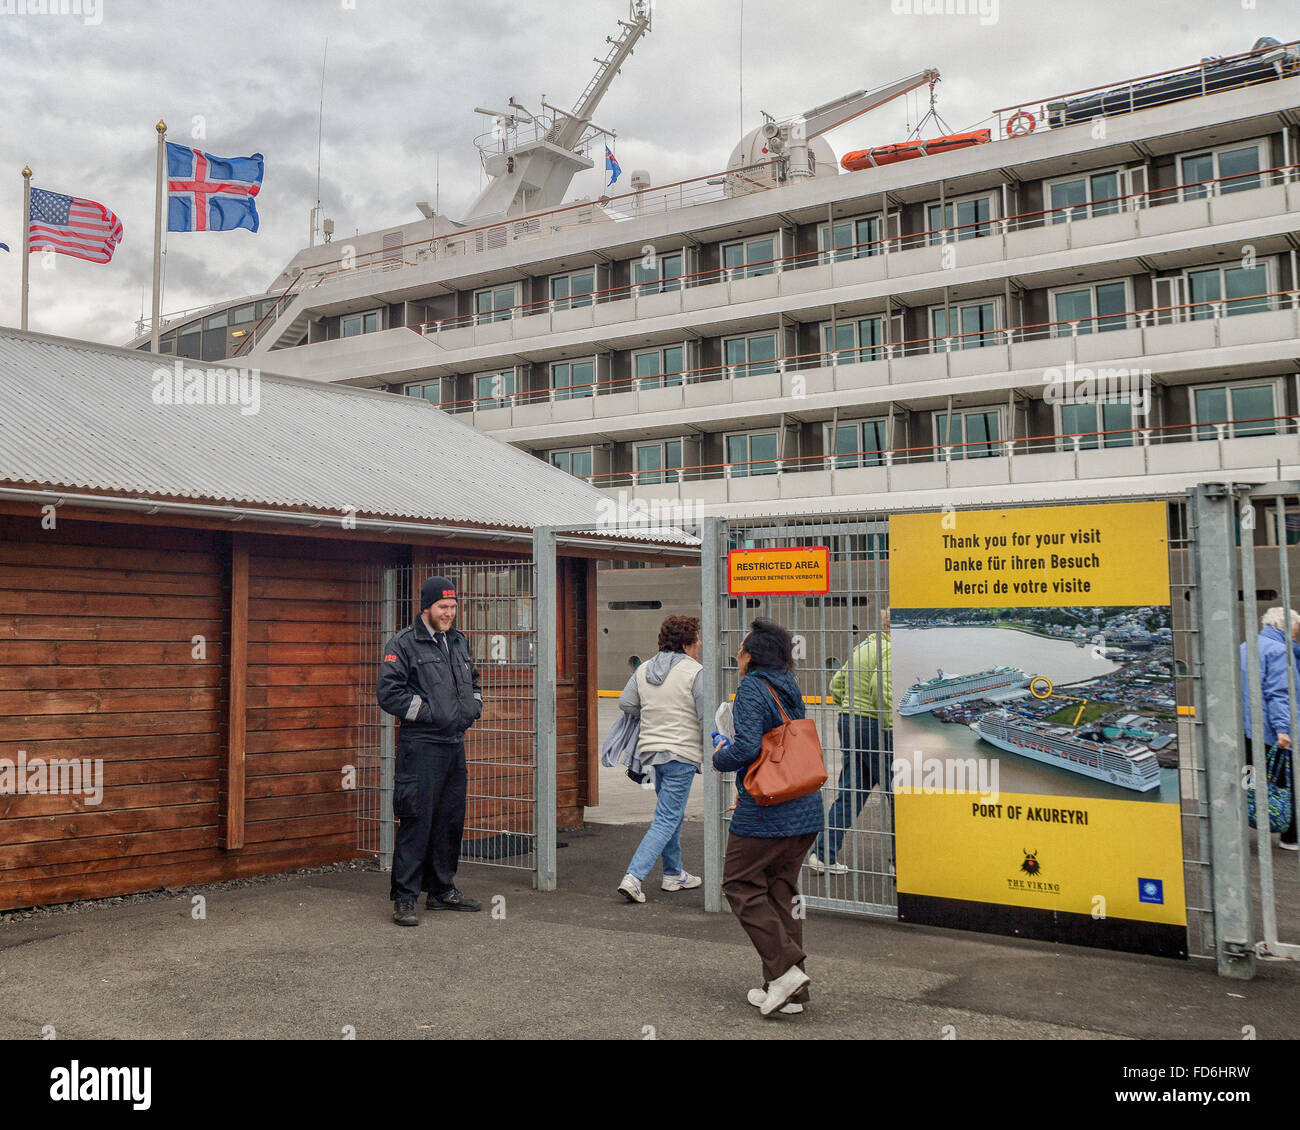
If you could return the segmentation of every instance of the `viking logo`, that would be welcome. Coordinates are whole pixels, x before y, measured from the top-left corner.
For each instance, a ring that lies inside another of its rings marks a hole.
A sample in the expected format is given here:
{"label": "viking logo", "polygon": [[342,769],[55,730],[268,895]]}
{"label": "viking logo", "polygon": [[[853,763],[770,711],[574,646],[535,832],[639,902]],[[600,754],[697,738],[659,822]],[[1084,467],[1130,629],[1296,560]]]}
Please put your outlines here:
{"label": "viking logo", "polygon": [[1025,858],[1020,865],[1020,870],[1028,876],[1035,877],[1039,875],[1041,871],[1041,866],[1037,858],[1037,850],[1032,852],[1028,851],[1024,851]]}

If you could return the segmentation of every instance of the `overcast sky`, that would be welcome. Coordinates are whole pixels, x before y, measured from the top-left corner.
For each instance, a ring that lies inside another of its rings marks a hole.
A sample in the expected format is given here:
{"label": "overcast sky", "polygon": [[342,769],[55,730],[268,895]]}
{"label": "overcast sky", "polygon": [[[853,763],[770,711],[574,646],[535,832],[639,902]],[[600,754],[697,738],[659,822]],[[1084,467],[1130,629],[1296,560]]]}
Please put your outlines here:
{"label": "overcast sky", "polygon": [[[32,258],[30,329],[122,345],[150,296],[156,120],[166,119],[170,138],[222,156],[266,155],[260,232],[171,234],[168,243],[165,313],[264,289],[307,239],[315,189],[321,62],[328,38],[321,197],[339,237],[418,219],[414,201],[435,198],[435,154],[440,154],[441,211],[458,220],[479,191],[481,174],[473,137],[491,125],[473,107],[501,107],[511,95],[536,111],[539,98],[571,108],[628,12],[624,0],[0,0],[0,60],[6,87],[0,127],[0,243],[0,324],[19,324],[22,166],[34,168],[33,186],[99,200],[120,215],[126,233],[112,263],[103,267],[60,256],[53,272]],[[653,26],[599,108],[596,123],[618,132],[615,151],[625,172],[646,167],[656,184],[717,171],[762,109],[783,118],[855,89],[871,88],[931,65],[942,71],[938,109],[956,131],[979,125],[996,107],[1247,50],[1259,35],[1300,38],[1300,12],[1291,0],[742,0],[656,0]],[[880,109],[828,135],[836,153],[905,138],[912,99]],[[593,171],[576,179],[571,195],[599,194],[603,174]],[[38,5],[84,7],[82,16],[23,12]],[[945,9],[949,14],[908,13],[913,6]]]}

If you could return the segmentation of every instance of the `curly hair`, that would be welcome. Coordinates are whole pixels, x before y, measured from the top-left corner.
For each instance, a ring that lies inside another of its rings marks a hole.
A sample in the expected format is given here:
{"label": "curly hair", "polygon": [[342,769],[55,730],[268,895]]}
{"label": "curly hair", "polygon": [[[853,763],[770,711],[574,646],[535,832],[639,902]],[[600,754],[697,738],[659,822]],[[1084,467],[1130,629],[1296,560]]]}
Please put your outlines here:
{"label": "curly hair", "polygon": [[772,621],[764,619],[755,619],[741,647],[749,656],[753,666],[788,670],[793,670],[793,638],[786,629]]}
{"label": "curly hair", "polygon": [[660,627],[658,639],[658,647],[660,651],[673,652],[682,652],[700,638],[700,624],[698,618],[676,615],[665,617]]}

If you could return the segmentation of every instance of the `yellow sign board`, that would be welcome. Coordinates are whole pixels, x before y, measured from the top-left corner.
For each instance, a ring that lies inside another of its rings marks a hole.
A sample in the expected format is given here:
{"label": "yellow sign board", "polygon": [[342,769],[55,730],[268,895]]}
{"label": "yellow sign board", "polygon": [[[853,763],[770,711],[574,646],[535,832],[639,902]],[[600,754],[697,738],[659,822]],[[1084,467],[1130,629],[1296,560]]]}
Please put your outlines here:
{"label": "yellow sign board", "polygon": [[[900,893],[1085,916],[1098,921],[1113,919],[1180,925],[1186,921],[1179,805],[1166,803],[1019,794],[982,795],[974,792],[925,795],[918,791],[899,791],[896,797],[897,881]],[[941,842],[961,850],[936,849]]]}
{"label": "yellow sign board", "polygon": [[825,545],[777,549],[750,549],[730,550],[728,557],[728,595],[759,594],[824,594],[830,591],[829,550]]}
{"label": "yellow sign board", "polygon": [[953,608],[1168,605],[1170,601],[1165,503],[1143,502],[894,515],[890,518],[890,600],[894,608]]}

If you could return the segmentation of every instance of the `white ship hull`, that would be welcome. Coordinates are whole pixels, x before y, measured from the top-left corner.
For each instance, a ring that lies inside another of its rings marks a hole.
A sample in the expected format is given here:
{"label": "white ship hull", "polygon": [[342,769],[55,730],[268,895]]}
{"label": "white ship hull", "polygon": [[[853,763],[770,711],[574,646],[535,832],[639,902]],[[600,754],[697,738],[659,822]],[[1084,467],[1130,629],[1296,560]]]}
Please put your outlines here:
{"label": "white ship hull", "polygon": [[1078,763],[1029,747],[1021,747],[1006,739],[991,736],[975,726],[975,730],[982,740],[1009,752],[1058,768],[1135,791],[1144,792],[1157,788],[1160,784],[1159,777],[1149,780],[1138,779],[1100,768]]}
{"label": "white ship hull", "polygon": [[990,695],[1006,693],[1026,684],[1013,682],[1007,684],[968,692],[957,696],[937,699],[930,702],[909,704],[905,701],[899,702],[898,709],[899,715],[908,716],[930,712],[936,709],[989,697]]}

